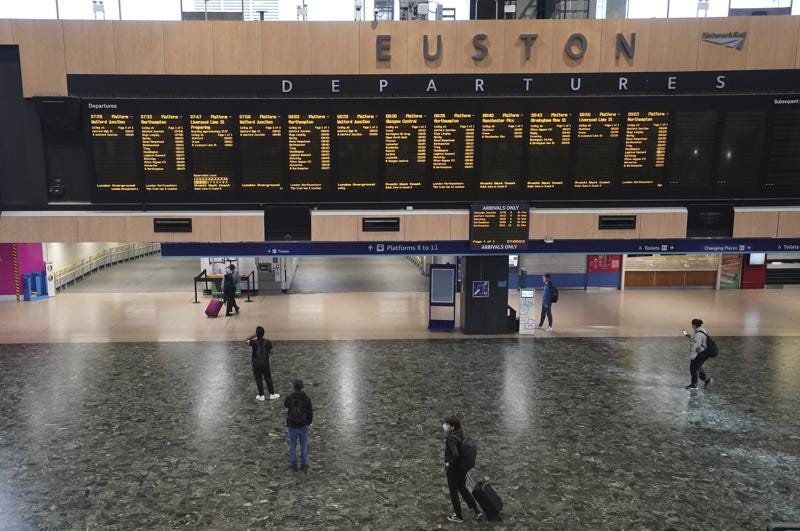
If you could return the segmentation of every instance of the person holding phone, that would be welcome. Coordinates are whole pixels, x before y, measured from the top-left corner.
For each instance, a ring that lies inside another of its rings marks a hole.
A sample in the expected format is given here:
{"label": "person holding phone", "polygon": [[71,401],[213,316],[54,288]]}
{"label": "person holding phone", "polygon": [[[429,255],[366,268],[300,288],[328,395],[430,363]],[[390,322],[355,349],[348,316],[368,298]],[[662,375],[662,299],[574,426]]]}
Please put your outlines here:
{"label": "person holding phone", "polygon": [[708,352],[708,333],[703,327],[703,320],[695,318],[691,322],[693,333],[689,333],[684,328],[683,335],[689,339],[690,368],[691,382],[685,389],[692,390],[698,389],[698,379],[704,381],[704,388],[706,388],[714,381],[711,377],[707,375],[703,367],[704,364],[710,356]]}
{"label": "person holding phone", "polygon": [[249,338],[244,341],[252,348],[252,367],[258,391],[257,400],[261,401],[265,401],[263,381],[266,382],[270,400],[280,398],[280,394],[276,393],[274,387],[271,373],[270,360],[270,354],[273,348],[273,344],[265,336],[265,329],[261,326],[256,327],[256,335]]}

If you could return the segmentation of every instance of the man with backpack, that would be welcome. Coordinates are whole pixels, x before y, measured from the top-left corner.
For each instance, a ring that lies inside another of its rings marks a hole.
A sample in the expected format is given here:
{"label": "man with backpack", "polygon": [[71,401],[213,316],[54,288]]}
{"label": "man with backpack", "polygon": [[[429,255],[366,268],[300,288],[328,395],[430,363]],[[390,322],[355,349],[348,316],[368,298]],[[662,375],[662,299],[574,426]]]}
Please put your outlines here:
{"label": "man with backpack", "polygon": [[261,401],[265,401],[264,390],[262,380],[266,382],[270,400],[278,399],[281,396],[275,392],[271,374],[270,359],[270,353],[273,347],[272,343],[264,337],[265,333],[265,329],[261,326],[257,326],[256,331],[256,335],[247,339],[246,342],[252,349],[252,367],[258,390],[257,400]]}
{"label": "man with backpack", "polygon": [[447,520],[457,523],[464,523],[459,495],[464,497],[466,504],[475,512],[475,518],[479,519],[484,516],[474,498],[466,486],[467,474],[475,465],[477,450],[471,440],[462,433],[460,421],[456,416],[450,416],[444,419],[443,428],[446,436],[445,449],[445,468],[448,485],[454,512]]}
{"label": "man with backpack", "polygon": [[558,302],[558,288],[552,283],[550,273],[544,273],[543,278],[544,285],[543,289],[541,307],[541,316],[538,328],[542,329],[545,318],[547,316],[548,324],[547,332],[552,332],[553,328],[552,304]]}
{"label": "man with backpack", "polygon": [[239,283],[239,276],[234,265],[230,264],[228,270],[223,277],[222,284],[222,290],[224,298],[227,304],[226,309],[226,316],[231,316],[234,309],[238,315],[240,309],[236,302],[235,298]]}
{"label": "man with backpack", "polygon": [[292,381],[293,387],[293,393],[286,397],[284,404],[287,409],[287,420],[290,464],[293,470],[298,470],[296,451],[296,444],[299,442],[301,449],[301,464],[300,469],[304,471],[308,471],[308,433],[310,425],[313,423],[313,413],[311,399],[303,392],[303,381],[296,379]]}
{"label": "man with backpack", "polygon": [[704,388],[706,388],[714,381],[704,370],[704,363],[710,358],[716,357],[718,353],[718,348],[715,342],[703,327],[703,320],[695,318],[691,321],[693,331],[692,335],[683,329],[683,335],[689,339],[690,367],[691,383],[684,388],[691,390],[698,389],[698,378],[704,382]]}

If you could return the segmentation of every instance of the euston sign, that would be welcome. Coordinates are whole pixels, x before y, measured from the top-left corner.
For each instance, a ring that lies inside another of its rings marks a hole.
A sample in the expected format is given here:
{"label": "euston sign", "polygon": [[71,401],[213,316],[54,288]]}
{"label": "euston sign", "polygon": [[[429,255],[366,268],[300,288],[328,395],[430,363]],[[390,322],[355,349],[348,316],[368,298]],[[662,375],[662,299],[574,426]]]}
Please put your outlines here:
{"label": "euston sign", "polygon": [[[579,61],[584,57],[589,48],[589,41],[583,33],[573,33],[566,40],[563,48],[566,55],[574,61]],[[432,37],[426,34],[422,36],[422,55],[425,60],[431,62],[438,60],[442,57],[445,45],[441,34],[435,35],[435,45]],[[632,33],[627,37],[621,33],[616,33],[615,58],[619,59],[623,55],[631,60],[635,57],[636,45],[636,33]],[[486,43],[489,38],[487,34],[479,33],[472,36],[472,45],[474,49],[471,58],[476,61],[482,61],[488,58],[490,54],[490,50]],[[376,36],[376,61],[381,62],[391,62],[391,35],[385,34]],[[534,52],[534,47],[540,35],[533,33],[518,34],[518,40],[522,43],[526,62],[532,60]]]}

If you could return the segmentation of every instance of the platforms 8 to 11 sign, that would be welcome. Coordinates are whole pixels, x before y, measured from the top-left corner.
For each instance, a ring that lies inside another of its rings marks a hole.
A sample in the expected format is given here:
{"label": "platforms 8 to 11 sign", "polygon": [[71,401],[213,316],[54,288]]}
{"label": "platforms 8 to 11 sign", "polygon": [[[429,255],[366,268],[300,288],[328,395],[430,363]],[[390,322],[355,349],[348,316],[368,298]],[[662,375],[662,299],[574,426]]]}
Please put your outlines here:
{"label": "platforms 8 to 11 sign", "polygon": [[483,203],[473,204],[470,213],[470,250],[491,251],[518,251],[527,249],[529,233],[529,204],[521,202],[505,202],[501,203]]}

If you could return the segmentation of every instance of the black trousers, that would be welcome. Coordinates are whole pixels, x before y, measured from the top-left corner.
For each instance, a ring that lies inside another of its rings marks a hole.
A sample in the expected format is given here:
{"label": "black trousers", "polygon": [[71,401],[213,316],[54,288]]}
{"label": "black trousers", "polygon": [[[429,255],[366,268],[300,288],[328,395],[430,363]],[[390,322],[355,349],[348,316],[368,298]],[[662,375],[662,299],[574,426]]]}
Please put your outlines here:
{"label": "black trousers", "polygon": [[262,378],[266,381],[268,393],[271,395],[275,394],[271,373],[271,369],[269,364],[263,365],[257,365],[253,364],[253,373],[255,378],[259,396],[264,396],[264,388]]}
{"label": "black trousers", "polygon": [[235,294],[225,294],[225,300],[227,304],[226,311],[226,315],[231,314],[234,307],[237,311],[239,308],[235,299]]}
{"label": "black trousers", "polygon": [[698,381],[698,376],[700,380],[705,382],[708,378],[708,377],[703,367],[708,358],[707,354],[703,352],[698,354],[694,360],[691,360],[690,366],[691,382],[692,385],[697,385]]}
{"label": "black trousers", "polygon": [[465,501],[471,510],[478,512],[477,505],[475,500],[466,486],[466,473],[456,472],[452,473],[448,471],[447,476],[448,486],[454,511],[457,516],[462,517],[461,505],[459,495],[463,496]]}
{"label": "black trousers", "polygon": [[545,306],[544,303],[541,308],[541,316],[540,318],[539,327],[542,327],[546,316],[547,318],[549,327],[552,327],[553,320],[552,311],[552,305]]}

